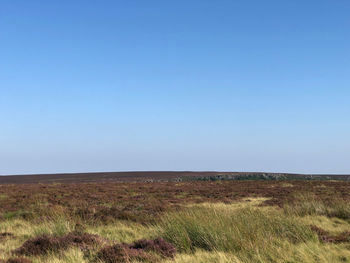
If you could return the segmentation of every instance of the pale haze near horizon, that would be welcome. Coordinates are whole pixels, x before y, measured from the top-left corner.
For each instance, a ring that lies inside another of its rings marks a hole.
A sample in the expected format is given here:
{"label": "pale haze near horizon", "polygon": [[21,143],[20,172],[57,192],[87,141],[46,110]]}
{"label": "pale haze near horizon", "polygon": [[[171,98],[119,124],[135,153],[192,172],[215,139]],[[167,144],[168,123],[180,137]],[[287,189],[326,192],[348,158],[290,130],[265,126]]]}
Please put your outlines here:
{"label": "pale haze near horizon", "polygon": [[350,173],[350,18],[350,1],[344,1],[131,1],[26,1],[13,0],[0,2],[0,174],[157,170],[193,170],[290,172],[301,173]]}

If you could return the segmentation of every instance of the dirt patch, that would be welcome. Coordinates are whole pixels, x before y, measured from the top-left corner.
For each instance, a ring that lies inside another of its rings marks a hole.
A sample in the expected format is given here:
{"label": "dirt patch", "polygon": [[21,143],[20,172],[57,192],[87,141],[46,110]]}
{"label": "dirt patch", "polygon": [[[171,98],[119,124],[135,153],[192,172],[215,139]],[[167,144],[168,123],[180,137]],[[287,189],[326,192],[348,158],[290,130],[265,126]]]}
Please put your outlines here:
{"label": "dirt patch", "polygon": [[50,252],[57,252],[65,250],[73,246],[78,247],[84,251],[88,250],[97,245],[102,244],[104,240],[100,236],[84,233],[73,232],[61,237],[58,237],[45,235],[33,238],[28,240],[19,248],[14,251],[15,254],[20,255],[33,256],[44,255]]}
{"label": "dirt patch", "polygon": [[140,240],[135,242],[131,244],[117,244],[112,246],[108,246],[100,250],[97,255],[97,259],[103,262],[108,263],[130,262],[135,260],[145,262],[155,262],[159,261],[159,257],[164,258],[173,258],[176,252],[176,250],[174,246],[160,238],[153,240]]}

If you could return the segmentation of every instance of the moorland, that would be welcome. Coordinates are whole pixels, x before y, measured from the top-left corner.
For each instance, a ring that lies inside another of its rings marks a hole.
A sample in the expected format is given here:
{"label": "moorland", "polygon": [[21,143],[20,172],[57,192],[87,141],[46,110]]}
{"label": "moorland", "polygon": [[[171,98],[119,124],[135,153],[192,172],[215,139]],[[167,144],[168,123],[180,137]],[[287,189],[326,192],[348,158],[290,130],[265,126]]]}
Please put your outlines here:
{"label": "moorland", "polygon": [[183,177],[177,175],[166,180],[147,176],[142,180],[97,180],[90,182],[76,180],[43,182],[25,181],[2,181],[0,185],[0,262],[14,263],[85,262],[109,263],[114,262],[195,262],[234,262],[238,263],[261,262],[350,262],[350,182],[345,180],[324,179],[304,177],[298,178],[278,177],[250,175],[244,180],[240,177],[224,179],[222,174],[205,174],[205,176]]}

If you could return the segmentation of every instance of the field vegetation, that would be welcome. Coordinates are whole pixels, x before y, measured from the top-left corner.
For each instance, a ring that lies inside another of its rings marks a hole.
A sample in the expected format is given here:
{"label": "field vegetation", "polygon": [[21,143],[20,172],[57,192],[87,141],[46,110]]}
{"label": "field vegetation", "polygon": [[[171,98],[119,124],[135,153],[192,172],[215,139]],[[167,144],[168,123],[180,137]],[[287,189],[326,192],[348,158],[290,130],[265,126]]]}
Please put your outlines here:
{"label": "field vegetation", "polygon": [[110,183],[35,184],[0,185],[0,262],[16,263],[83,262],[89,263],[134,262],[195,262],[235,262],[239,263],[258,262],[350,262],[350,182],[330,181],[188,181],[190,182]]}

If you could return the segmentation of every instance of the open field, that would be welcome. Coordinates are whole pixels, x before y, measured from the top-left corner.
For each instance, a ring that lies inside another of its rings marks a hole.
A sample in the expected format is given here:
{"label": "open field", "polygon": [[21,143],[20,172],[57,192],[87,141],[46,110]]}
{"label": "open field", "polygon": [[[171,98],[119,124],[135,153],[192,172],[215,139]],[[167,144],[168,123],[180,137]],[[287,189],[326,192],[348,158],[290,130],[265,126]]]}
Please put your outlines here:
{"label": "open field", "polygon": [[239,263],[258,262],[350,262],[350,182],[341,181],[291,180],[222,180],[212,181],[194,180],[175,182],[102,182],[78,183],[5,183],[0,185],[0,262],[35,262],[39,263],[60,262],[108,262],[235,262]]}

